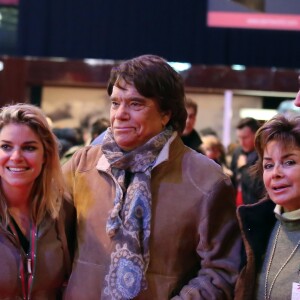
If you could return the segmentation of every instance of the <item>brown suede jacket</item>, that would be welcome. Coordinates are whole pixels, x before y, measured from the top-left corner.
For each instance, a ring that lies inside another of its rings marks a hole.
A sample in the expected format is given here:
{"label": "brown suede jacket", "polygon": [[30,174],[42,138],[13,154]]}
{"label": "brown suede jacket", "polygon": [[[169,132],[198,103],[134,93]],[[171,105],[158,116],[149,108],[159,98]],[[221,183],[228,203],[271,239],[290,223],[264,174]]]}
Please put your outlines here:
{"label": "brown suede jacket", "polygon": [[[143,300],[192,299],[233,299],[233,292],[240,265],[240,255],[241,240],[235,213],[235,206],[230,179],[223,174],[221,168],[211,160],[185,146],[178,136],[170,144],[165,146],[158,158],[151,175],[152,209],[150,245],[150,263],[146,273],[148,289],[143,291],[134,299]],[[105,159],[100,146],[88,146],[78,151],[63,167],[66,180],[77,211],[77,241],[78,245],[71,275],[65,296],[67,300],[82,300],[111,299],[105,293],[105,275],[108,273],[111,253],[115,246],[114,242],[105,231],[108,215],[112,208],[115,195],[115,184],[110,176],[96,167],[105,169]],[[104,163],[99,164],[99,159]]]}
{"label": "brown suede jacket", "polygon": [[[18,240],[12,232],[0,225],[0,299],[11,300],[23,299],[22,285],[21,278],[22,266],[24,266],[24,278],[28,277],[28,272],[31,269],[33,276],[32,284],[30,284],[30,290],[28,299],[37,300],[57,300],[62,298],[63,288],[70,272],[71,268],[71,254],[68,249],[73,247],[67,242],[75,239],[72,235],[74,223],[71,222],[76,219],[72,215],[74,209],[66,200],[62,206],[59,218],[54,220],[47,215],[39,226],[37,232],[35,259],[33,268],[28,269],[28,262],[25,261],[27,257]],[[23,288],[29,288],[25,279]]]}

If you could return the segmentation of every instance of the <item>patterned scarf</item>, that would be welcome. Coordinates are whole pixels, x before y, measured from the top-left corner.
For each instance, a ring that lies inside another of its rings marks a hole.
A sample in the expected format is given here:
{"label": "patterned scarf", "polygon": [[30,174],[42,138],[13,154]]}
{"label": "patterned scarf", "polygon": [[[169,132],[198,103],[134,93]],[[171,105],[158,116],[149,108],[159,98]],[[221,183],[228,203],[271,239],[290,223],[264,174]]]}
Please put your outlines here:
{"label": "patterned scarf", "polygon": [[114,207],[109,216],[106,227],[107,234],[116,241],[116,249],[111,255],[111,262],[109,272],[106,277],[107,285],[104,292],[112,298],[109,299],[131,299],[138,295],[141,290],[146,289],[147,286],[145,274],[147,270],[150,258],[149,249],[150,226],[151,216],[151,191],[150,187],[151,171],[158,155],[174,131],[169,127],[151,139],[143,145],[129,152],[124,152],[119,148],[114,139],[110,127],[104,138],[102,149],[105,156],[110,164],[110,170],[116,183],[116,197],[114,200]]}

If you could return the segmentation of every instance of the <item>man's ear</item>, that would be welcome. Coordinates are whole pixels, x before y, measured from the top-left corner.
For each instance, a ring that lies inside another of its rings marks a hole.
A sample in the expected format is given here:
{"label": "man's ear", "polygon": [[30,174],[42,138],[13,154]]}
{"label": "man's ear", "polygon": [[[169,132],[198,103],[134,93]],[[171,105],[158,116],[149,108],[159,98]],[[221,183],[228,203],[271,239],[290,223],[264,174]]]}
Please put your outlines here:
{"label": "man's ear", "polygon": [[171,118],[171,111],[165,111],[167,112],[162,112],[162,124],[164,128],[166,125],[167,125]]}

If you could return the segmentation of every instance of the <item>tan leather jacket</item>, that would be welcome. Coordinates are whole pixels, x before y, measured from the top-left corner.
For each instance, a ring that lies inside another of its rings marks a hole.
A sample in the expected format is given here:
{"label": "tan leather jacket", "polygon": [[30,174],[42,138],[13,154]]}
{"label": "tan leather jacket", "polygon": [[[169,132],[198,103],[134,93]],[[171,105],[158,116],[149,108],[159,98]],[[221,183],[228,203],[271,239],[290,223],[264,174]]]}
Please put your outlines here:
{"label": "tan leather jacket", "polygon": [[[166,145],[158,158],[159,163],[153,168],[151,177],[152,199],[152,210],[150,248],[150,264],[147,271],[148,288],[140,293],[135,299],[149,300],[182,299],[232,299],[240,261],[239,255],[241,243],[239,231],[235,215],[235,209],[232,187],[230,181],[222,172],[220,167],[212,161],[200,154],[184,146],[180,138],[176,137],[170,146]],[[108,237],[105,230],[108,213],[112,208],[115,194],[115,187],[112,179],[106,174],[96,169],[99,160],[106,162],[100,146],[89,146],[78,151],[69,162],[65,164],[63,169],[77,212],[77,226],[78,248],[75,254],[73,269],[64,299],[86,300],[111,299],[104,293],[105,281],[105,276],[108,272],[111,252],[114,247],[114,241]]]}
{"label": "tan leather jacket", "polygon": [[[22,270],[22,261],[24,261],[24,278],[28,276],[28,271],[33,273],[33,278],[28,299],[37,300],[54,300],[61,299],[62,295],[63,286],[66,281],[71,268],[71,259],[68,246],[68,238],[70,238],[68,232],[72,233],[72,228],[65,228],[66,214],[64,207],[71,206],[66,202],[62,207],[60,215],[56,221],[47,216],[42,222],[37,231],[36,256],[33,269],[29,271],[27,257],[20,245],[18,239],[14,236],[12,232],[7,229],[0,226],[0,299],[10,300],[23,299],[21,274]],[[28,288],[28,283],[24,281],[23,288]],[[72,208],[68,211],[71,213]],[[71,223],[72,217],[69,219]],[[67,223],[71,226],[73,224]]]}

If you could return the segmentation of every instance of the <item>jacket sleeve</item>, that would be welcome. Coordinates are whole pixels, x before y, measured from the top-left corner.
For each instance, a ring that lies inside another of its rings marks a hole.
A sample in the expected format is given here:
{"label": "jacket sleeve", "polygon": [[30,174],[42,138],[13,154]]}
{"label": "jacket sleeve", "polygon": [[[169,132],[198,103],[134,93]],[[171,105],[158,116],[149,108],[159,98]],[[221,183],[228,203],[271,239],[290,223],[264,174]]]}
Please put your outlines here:
{"label": "jacket sleeve", "polygon": [[216,299],[233,299],[234,286],[239,272],[240,262],[241,238],[235,212],[236,208],[233,198],[233,190],[229,179],[223,179],[214,185],[206,200],[201,202],[199,206],[199,213],[201,216],[198,228],[198,232],[199,242],[197,248],[197,253],[200,260],[201,268],[198,272],[196,277],[192,279],[183,287],[178,295],[172,298],[174,300],[190,300],[205,299],[209,300]]}
{"label": "jacket sleeve", "polygon": [[74,205],[73,192],[75,191],[73,191],[75,176],[76,169],[78,162],[80,158],[80,153],[82,152],[81,150],[72,155],[74,156],[64,164],[62,165],[62,169],[66,186],[67,189],[65,199],[66,197],[66,201],[70,203],[72,205]]}
{"label": "jacket sleeve", "polygon": [[[65,164],[63,164],[62,169],[67,190],[66,195],[67,193],[67,201],[74,205],[74,191],[76,184],[76,178],[77,174],[83,169],[81,168],[87,169],[96,167],[97,161],[97,157],[100,148],[96,146],[84,146],[86,147],[79,148]],[[92,152],[95,152],[91,156],[87,156]]]}

